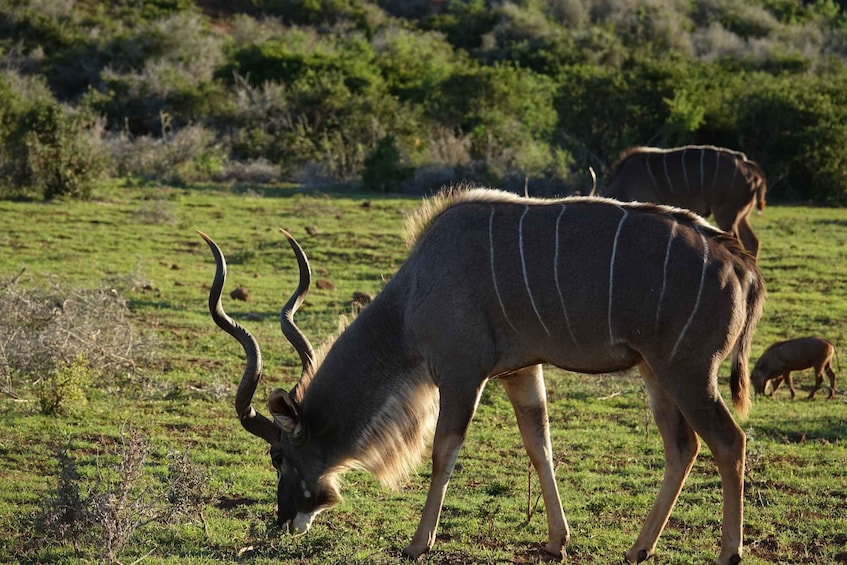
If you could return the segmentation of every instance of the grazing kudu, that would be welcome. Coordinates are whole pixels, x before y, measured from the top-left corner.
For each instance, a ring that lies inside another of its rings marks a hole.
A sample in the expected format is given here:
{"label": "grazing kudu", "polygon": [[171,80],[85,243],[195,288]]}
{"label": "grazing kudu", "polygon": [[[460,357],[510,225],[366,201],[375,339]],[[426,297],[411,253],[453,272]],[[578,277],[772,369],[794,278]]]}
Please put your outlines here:
{"label": "grazing kudu", "polygon": [[584,373],[604,373],[639,366],[665,449],[665,471],[658,497],[632,548],[625,555],[629,562],[641,562],[651,555],[699,450],[698,435],[710,448],[721,476],[723,493],[722,541],[718,564],[738,563],[742,553],[742,511],[746,435],[734,421],[718,390],[718,370],[725,357],[732,355],[730,386],[736,413],[745,415],[749,402],[747,362],[752,336],[764,302],[764,285],[754,260],[734,239],[687,211],[650,204],[621,203],[601,198],[533,199],[493,190],[448,190],[428,202],[410,222],[413,246],[407,260],[379,294],[338,337],[320,361],[292,318],[309,286],[309,266],[301,247],[286,233],[300,265],[300,285],[281,312],[282,329],[302,357],[303,375],[291,392],[273,390],[268,404],[273,420],[261,416],[249,405],[261,374],[261,356],[255,339],[225,314],[220,301],[226,266],[219,248],[207,237],[218,266],[208,302],[216,323],[240,341],[247,354],[247,364],[236,397],[236,410],[245,428],[269,442],[273,464],[278,470],[279,524],[304,533],[317,513],[339,501],[338,476],[351,467],[365,467],[383,481],[396,481],[412,468],[434,424],[431,483],[418,528],[403,554],[415,559],[432,547],[448,482],[484,385],[492,378],[500,379],[513,406],[524,445],[540,478],[548,525],[547,553],[562,558],[570,535],[556,486],[541,362]]}
{"label": "grazing kudu", "polygon": [[706,217],[712,214],[718,227],[734,234],[754,257],[758,255],[759,240],[750,226],[749,217],[754,205],[761,211],[765,208],[767,186],[765,176],[759,165],[740,152],[713,146],[684,146],[676,148],[633,147],[624,151],[612,169],[607,186],[602,192],[603,196],[628,201],[656,202],[686,208]]}
{"label": "grazing kudu", "polygon": [[817,337],[805,337],[776,342],[769,346],[755,364],[751,378],[755,391],[760,394],[764,394],[767,382],[772,380],[771,395],[775,392],[784,379],[787,383],[793,400],[796,394],[792,379],[791,372],[813,368],[816,379],[815,386],[807,398],[812,399],[822,384],[825,371],[830,383],[830,390],[828,398],[833,398],[835,393],[835,374],[832,369],[832,360],[835,353],[835,349],[832,343],[825,339]]}

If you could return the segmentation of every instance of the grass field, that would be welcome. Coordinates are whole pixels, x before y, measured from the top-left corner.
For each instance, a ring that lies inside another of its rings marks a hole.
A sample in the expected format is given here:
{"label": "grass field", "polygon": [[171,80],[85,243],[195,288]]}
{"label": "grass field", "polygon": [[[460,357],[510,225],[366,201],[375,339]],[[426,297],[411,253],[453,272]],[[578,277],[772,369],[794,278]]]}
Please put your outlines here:
{"label": "grass field", "polygon": [[[45,536],[45,507],[56,506],[60,472],[73,460],[83,498],[110,486],[137,529],[113,556],[123,563],[395,563],[416,525],[428,484],[428,462],[398,491],[387,490],[361,471],[345,474],[343,504],[321,515],[307,536],[290,537],[275,530],[275,478],[265,443],[241,430],[231,403],[242,368],[240,347],[211,323],[205,304],[214,268],[211,255],[195,230],[207,232],[222,246],[230,262],[228,290],[239,284],[249,288],[250,301],[225,303],[233,316],[252,330],[264,348],[266,380],[260,385],[255,404],[260,407],[272,387],[293,385],[299,361],[279,331],[276,313],[296,284],[296,264],[278,227],[289,229],[306,249],[319,284],[298,316],[298,324],[316,343],[333,334],[355,291],[375,294],[404,259],[403,219],[419,200],[348,193],[331,196],[284,188],[242,191],[219,187],[175,188],[115,187],[91,202],[33,203],[0,201],[0,291],[16,277],[19,287],[111,289],[128,299],[133,332],[150,334],[159,360],[132,374],[99,378],[84,387],[87,403],[63,416],[41,414],[36,377],[7,376],[7,394],[0,395],[0,563],[71,563],[105,561],[108,527],[100,525],[58,541]],[[756,401],[743,427],[749,436],[745,520],[745,563],[847,563],[847,375],[837,367],[839,392],[834,400],[804,400],[813,378],[808,371],[797,375],[798,399],[790,402],[787,389]],[[570,562],[584,564],[620,562],[648,512],[661,480],[664,453],[639,379],[633,376],[590,377],[549,369],[547,380],[558,481],[571,529]],[[501,385],[488,385],[447,495],[437,543],[423,563],[536,563],[547,531],[537,481],[528,474],[528,461]],[[818,333],[847,351],[847,209],[771,206],[751,221],[762,242],[760,261],[770,296],[756,336],[751,364],[773,340]],[[707,563],[717,555],[720,536],[720,481],[707,448],[703,448],[657,549],[656,564]],[[164,515],[162,486],[176,452],[204,479],[190,512]],[[137,475],[121,490],[121,458],[139,438],[146,445]],[[160,516],[144,524],[145,508],[159,508]]]}

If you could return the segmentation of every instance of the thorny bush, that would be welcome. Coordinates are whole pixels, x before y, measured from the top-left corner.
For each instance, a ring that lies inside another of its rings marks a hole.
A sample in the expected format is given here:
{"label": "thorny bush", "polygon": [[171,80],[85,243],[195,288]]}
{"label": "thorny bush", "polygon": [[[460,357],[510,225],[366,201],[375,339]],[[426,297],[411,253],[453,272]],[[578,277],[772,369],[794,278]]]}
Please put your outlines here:
{"label": "thorny bush", "polygon": [[107,288],[91,289],[70,288],[51,280],[46,288],[25,288],[19,281],[20,275],[8,281],[0,281],[0,391],[16,398],[18,389],[39,386],[41,382],[63,368],[84,362],[93,373],[104,379],[114,380],[131,374],[142,367],[151,365],[158,357],[159,348],[153,336],[141,333],[131,323],[131,314],[126,301],[117,290]]}
{"label": "thorny bush", "polygon": [[103,563],[120,563],[119,555],[136,533],[153,523],[166,523],[179,516],[201,516],[200,511],[209,498],[206,493],[207,473],[185,453],[171,450],[167,456],[167,471],[153,472],[154,456],[151,452],[151,445],[141,431],[132,429],[122,435],[120,442],[106,453],[98,455],[95,460],[96,472],[91,478],[84,478],[79,469],[84,460],[74,458],[66,447],[57,450],[58,477],[56,490],[44,501],[37,525],[45,543],[70,543],[79,555],[79,547],[98,547],[100,554],[96,557]]}

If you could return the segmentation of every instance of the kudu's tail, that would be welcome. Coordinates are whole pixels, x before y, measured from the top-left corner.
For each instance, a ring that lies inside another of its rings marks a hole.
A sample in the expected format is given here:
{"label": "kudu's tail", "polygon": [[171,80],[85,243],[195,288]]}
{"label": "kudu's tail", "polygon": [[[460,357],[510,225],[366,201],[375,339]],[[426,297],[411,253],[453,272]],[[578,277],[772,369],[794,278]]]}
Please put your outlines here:
{"label": "kudu's tail", "polygon": [[745,320],[742,330],[738,337],[732,353],[730,383],[733,404],[739,418],[746,418],[750,407],[750,394],[751,384],[748,364],[753,336],[763,308],[765,297],[764,285],[758,269],[754,268],[751,272],[747,293]]}

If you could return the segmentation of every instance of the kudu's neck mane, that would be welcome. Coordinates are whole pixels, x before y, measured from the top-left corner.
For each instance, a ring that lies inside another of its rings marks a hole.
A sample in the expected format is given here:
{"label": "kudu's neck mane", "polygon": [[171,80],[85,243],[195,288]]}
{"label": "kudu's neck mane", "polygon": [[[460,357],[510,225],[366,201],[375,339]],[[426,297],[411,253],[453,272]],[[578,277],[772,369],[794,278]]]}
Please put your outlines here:
{"label": "kudu's neck mane", "polygon": [[319,365],[304,394],[302,408],[303,418],[312,429],[323,430],[336,437],[329,444],[344,448],[343,452],[328,454],[333,466],[340,471],[351,468],[364,468],[385,484],[393,485],[407,478],[419,461],[432,435],[438,406],[438,392],[419,360],[409,357],[403,334],[402,306],[394,299],[395,290],[390,285],[338,335],[334,343],[318,356]]}

